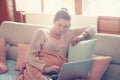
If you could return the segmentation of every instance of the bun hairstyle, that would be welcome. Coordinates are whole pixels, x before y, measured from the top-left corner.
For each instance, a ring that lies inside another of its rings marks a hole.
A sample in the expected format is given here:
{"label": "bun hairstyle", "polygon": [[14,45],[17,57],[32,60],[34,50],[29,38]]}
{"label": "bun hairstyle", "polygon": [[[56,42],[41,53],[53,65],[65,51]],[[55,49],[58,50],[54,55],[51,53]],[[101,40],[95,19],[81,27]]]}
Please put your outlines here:
{"label": "bun hairstyle", "polygon": [[61,8],[62,11],[64,11],[68,12],[68,9],[66,8]]}
{"label": "bun hairstyle", "polygon": [[69,20],[70,22],[71,18],[71,17],[69,13],[68,14],[68,9],[66,8],[60,8],[62,9],[58,11],[55,15],[54,21],[56,21],[60,19],[62,19]]}

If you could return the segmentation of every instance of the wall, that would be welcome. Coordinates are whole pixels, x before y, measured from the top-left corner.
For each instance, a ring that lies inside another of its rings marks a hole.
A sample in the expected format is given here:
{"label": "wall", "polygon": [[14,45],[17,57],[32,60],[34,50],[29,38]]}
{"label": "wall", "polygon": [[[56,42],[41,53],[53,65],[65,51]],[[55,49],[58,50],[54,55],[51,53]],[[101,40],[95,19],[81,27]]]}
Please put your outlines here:
{"label": "wall", "polygon": [[[54,15],[46,14],[37,14],[33,13],[35,14],[31,13],[26,13],[26,21],[27,23],[38,24],[52,26]],[[97,23],[98,17],[86,16],[76,15],[72,15],[72,22],[71,20],[72,24],[71,26],[78,27],[81,25],[84,25],[82,26],[87,25],[93,25],[97,27]]]}

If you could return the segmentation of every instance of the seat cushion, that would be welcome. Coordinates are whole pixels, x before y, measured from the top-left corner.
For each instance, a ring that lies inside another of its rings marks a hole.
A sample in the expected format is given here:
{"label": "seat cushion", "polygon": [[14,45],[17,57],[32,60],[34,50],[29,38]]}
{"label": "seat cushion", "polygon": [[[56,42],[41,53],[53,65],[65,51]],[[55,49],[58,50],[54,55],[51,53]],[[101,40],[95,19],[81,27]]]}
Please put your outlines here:
{"label": "seat cushion", "polygon": [[101,80],[120,80],[120,65],[118,64],[110,64],[107,70]]}
{"label": "seat cushion", "polygon": [[11,60],[7,60],[8,70],[8,72],[1,74],[0,75],[0,80],[16,80],[16,76],[17,76],[19,72],[14,70],[16,63],[16,61]]}

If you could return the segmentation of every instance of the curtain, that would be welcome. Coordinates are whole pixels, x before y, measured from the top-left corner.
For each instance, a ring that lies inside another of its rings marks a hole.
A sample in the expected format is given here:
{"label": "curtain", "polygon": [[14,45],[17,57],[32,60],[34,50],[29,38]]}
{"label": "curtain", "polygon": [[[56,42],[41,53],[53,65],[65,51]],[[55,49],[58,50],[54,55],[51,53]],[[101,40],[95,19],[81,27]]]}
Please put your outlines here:
{"label": "curtain", "polygon": [[0,24],[4,21],[10,21],[11,19],[9,7],[9,3],[7,2],[10,0],[0,0]]}

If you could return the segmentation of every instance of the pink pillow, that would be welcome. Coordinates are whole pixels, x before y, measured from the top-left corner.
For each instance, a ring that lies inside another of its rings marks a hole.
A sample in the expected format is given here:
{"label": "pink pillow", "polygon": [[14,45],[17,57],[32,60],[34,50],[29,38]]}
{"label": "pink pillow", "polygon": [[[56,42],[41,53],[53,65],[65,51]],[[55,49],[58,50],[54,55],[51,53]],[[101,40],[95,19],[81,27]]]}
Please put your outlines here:
{"label": "pink pillow", "polygon": [[3,73],[7,71],[8,70],[6,62],[6,56],[5,47],[7,42],[5,38],[0,38],[0,73]]}
{"label": "pink pillow", "polygon": [[18,52],[16,64],[15,70],[19,70],[21,65],[25,62],[25,56],[29,48],[29,45],[24,44],[20,44],[19,42],[18,47]]}
{"label": "pink pillow", "polygon": [[101,80],[102,77],[104,73],[107,69],[109,65],[110,61],[111,63],[112,57],[108,56],[93,56],[94,62],[90,72],[90,75],[88,76],[86,80]]}

